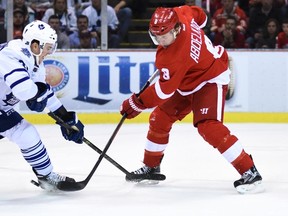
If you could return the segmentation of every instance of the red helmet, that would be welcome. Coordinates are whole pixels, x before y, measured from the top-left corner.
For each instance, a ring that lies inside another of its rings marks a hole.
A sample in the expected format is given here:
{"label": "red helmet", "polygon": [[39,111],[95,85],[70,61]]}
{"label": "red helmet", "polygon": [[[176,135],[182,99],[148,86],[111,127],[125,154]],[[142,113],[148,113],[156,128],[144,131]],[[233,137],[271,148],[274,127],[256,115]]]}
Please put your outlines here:
{"label": "red helmet", "polygon": [[156,9],[151,18],[149,26],[149,31],[154,35],[161,35],[165,34],[174,28],[175,26],[179,21],[178,17],[176,13],[173,9],[174,8],[166,8],[160,7]]}

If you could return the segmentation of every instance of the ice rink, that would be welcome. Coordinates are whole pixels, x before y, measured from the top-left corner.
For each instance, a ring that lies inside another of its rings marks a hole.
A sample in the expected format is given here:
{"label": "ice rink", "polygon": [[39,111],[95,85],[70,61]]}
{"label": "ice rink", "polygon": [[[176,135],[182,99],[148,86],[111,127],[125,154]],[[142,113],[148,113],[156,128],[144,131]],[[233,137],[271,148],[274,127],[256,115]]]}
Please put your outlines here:
{"label": "ice rink", "polygon": [[[37,180],[30,167],[23,159],[17,146],[6,139],[0,140],[0,216],[51,216],[55,215],[80,216],[186,216],[276,216],[288,216],[288,124],[226,124],[232,132],[239,138],[247,152],[252,154],[257,167],[263,178],[263,184],[266,190],[264,193],[243,195],[238,194],[233,186],[233,182],[240,177],[228,162],[213,148],[203,141],[192,124],[184,123],[176,123],[173,128],[170,138],[170,143],[166,150],[161,169],[168,179],[155,186],[146,186],[125,182],[125,175],[117,168],[104,158],[91,180],[84,190],[76,192],[48,193],[30,183],[31,178]],[[56,172],[73,177],[78,181],[84,180],[98,159],[99,154],[85,144],[79,145],[63,140],[58,125],[36,125],[46,146]],[[142,166],[143,150],[148,124],[130,124],[125,121],[108,151],[108,155],[128,170],[132,171]],[[85,128],[85,137],[100,149],[104,148],[117,124],[102,124],[94,125],[88,124]]]}

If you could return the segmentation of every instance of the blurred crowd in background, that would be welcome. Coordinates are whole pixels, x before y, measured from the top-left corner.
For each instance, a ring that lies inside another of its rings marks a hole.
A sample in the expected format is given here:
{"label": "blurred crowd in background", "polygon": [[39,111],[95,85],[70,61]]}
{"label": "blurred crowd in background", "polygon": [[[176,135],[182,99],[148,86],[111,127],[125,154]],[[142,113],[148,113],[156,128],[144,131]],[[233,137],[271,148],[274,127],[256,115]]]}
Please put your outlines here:
{"label": "blurred crowd in background", "polygon": [[[200,5],[205,11],[208,17],[208,21],[204,30],[214,45],[221,45],[227,48],[239,49],[242,48],[251,49],[260,48],[273,49],[288,48],[288,0],[202,0]],[[49,24],[54,28],[58,35],[58,48],[63,49],[82,49],[99,48],[101,41],[101,0],[25,0],[13,0],[13,38],[21,38],[23,29],[26,24],[36,19],[41,20]],[[108,48],[121,48],[121,44],[128,44],[129,49],[129,36],[133,20],[148,20],[147,24],[144,28],[148,30],[149,18],[157,6],[167,6],[194,5],[198,2],[194,0],[163,1],[151,0],[107,0]],[[0,43],[6,42],[7,38],[7,0],[2,0],[0,7]]]}

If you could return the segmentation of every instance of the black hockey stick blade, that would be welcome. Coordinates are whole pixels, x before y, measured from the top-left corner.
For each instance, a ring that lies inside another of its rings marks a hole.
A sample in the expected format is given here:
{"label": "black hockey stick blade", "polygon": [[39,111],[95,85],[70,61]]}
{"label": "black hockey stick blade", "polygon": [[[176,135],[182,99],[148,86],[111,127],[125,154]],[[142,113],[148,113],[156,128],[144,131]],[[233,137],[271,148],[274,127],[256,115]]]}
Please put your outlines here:
{"label": "black hockey stick blade", "polygon": [[126,175],[126,181],[133,182],[139,182],[144,180],[148,180],[163,181],[167,178],[166,177],[164,174],[157,173],[139,174],[141,175],[137,174],[129,173],[131,174]]}
{"label": "black hockey stick blade", "polygon": [[87,183],[84,179],[84,181],[76,182],[70,182],[60,181],[57,186],[58,190],[69,192],[79,191],[85,188],[88,182]]}
{"label": "black hockey stick blade", "polygon": [[104,149],[100,155],[96,163],[85,180],[78,182],[69,182],[63,181],[58,183],[57,188],[60,190],[65,191],[69,192],[68,191],[74,192],[72,191],[78,191],[84,189],[97,169],[113,141],[114,139],[121,127],[126,118],[126,116],[128,115],[124,114],[121,119],[114,131],[112,135],[109,140]]}
{"label": "black hockey stick blade", "polygon": [[[56,186],[58,190],[67,192],[72,191],[77,191],[81,190],[85,188],[87,184],[84,179],[84,181],[78,182],[70,182],[60,181],[57,186]],[[34,185],[38,187],[40,187],[40,185],[37,181],[33,180],[29,181]]]}

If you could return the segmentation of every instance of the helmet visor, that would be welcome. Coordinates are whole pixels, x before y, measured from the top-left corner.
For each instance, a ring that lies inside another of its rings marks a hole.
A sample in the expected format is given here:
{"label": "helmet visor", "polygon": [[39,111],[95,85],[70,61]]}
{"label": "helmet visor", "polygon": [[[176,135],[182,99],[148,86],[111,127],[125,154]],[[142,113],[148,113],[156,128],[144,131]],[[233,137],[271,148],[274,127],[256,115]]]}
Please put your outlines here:
{"label": "helmet visor", "polygon": [[176,37],[175,32],[175,30],[174,29],[162,35],[155,35],[150,31],[149,30],[149,34],[152,40],[155,45],[161,45],[165,47],[166,47],[173,43]]}
{"label": "helmet visor", "polygon": [[155,45],[159,45],[159,44],[155,35],[152,34],[150,30],[148,32],[151,39]]}
{"label": "helmet visor", "polygon": [[51,43],[45,43],[44,45],[40,46],[40,49],[43,51],[41,52],[47,54],[45,55],[50,55],[54,53],[56,51],[57,47],[57,42],[53,44]]}

